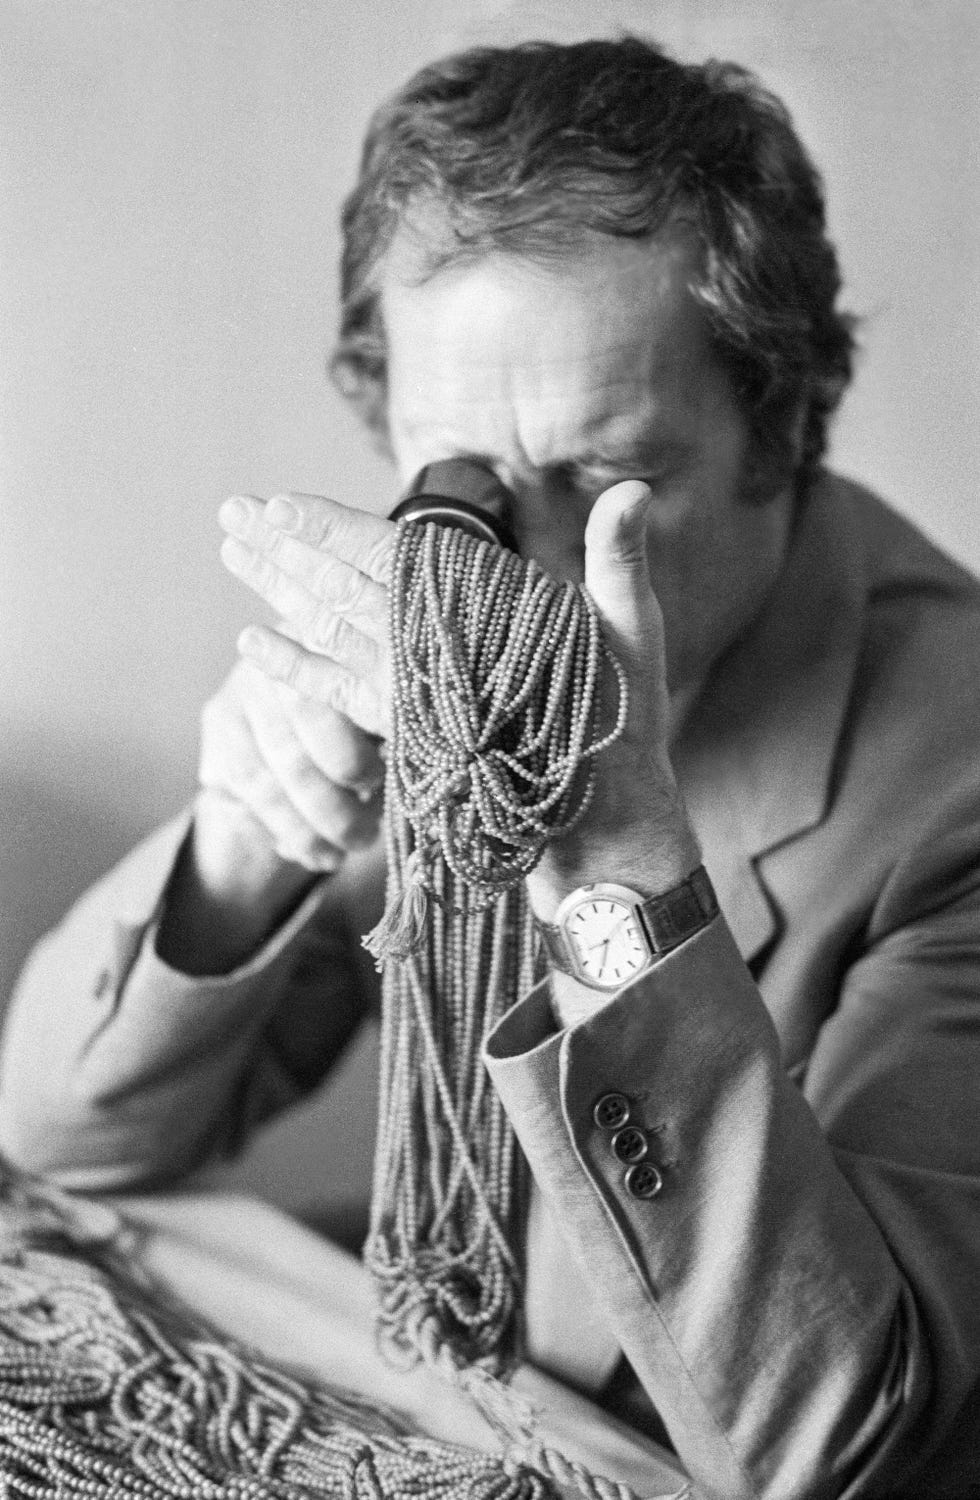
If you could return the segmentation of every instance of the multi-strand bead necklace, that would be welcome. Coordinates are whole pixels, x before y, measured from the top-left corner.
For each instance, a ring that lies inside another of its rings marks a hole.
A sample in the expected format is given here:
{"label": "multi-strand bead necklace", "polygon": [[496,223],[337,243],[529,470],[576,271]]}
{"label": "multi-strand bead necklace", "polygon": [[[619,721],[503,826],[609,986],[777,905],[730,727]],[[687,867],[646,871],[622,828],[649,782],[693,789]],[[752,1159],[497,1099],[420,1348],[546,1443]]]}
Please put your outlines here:
{"label": "multi-strand bead necklace", "polygon": [[[379,1288],[379,1326],[383,1341],[399,1357],[441,1363],[484,1403],[519,1354],[524,1197],[517,1144],[481,1061],[481,1047],[489,1031],[533,977],[533,935],[522,884],[550,839],[574,826],[593,793],[592,758],[621,733],[627,709],[626,679],[603,643],[595,608],[584,588],[554,581],[535,564],[453,528],[402,522],[396,540],[391,586],[391,638],[394,680],[393,729],[386,790],[389,896],[386,916],[365,942],[384,968],[380,1100],[371,1229],[365,1257]],[[617,720],[605,734],[600,728],[600,675],[607,658],[619,683]]]}

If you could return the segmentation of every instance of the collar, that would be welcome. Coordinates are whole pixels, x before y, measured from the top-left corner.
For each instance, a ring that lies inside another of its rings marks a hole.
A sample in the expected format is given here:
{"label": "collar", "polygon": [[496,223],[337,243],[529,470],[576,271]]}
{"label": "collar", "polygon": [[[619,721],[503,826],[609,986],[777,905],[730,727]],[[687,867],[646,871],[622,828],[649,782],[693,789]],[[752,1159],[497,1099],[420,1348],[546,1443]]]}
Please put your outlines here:
{"label": "collar", "polygon": [[776,915],[759,878],[756,862],[761,854],[809,830],[823,818],[828,803],[832,765],[853,680],[861,637],[867,591],[860,534],[853,520],[858,489],[829,475],[822,478],[801,505],[785,566],[762,614],[716,665],[679,735],[673,756],[677,775],[725,916],[746,963],[759,953],[776,933]]}

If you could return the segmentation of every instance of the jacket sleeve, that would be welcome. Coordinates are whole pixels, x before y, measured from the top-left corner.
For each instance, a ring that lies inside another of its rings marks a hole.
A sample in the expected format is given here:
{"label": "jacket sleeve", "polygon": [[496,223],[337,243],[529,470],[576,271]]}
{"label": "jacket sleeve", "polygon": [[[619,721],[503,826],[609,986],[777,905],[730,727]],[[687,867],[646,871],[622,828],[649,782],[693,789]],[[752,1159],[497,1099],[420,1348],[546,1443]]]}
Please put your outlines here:
{"label": "jacket sleeve", "polygon": [[0,1149],[26,1170],[49,1174],[70,1188],[95,1193],[176,1180],[214,1157],[235,1152],[254,1125],[297,1100],[323,1077],[374,1002],[373,970],[357,936],[371,924],[373,871],[363,861],[316,886],[289,919],[248,962],[224,977],[191,978],[168,967],[156,954],[155,940],[164,891],[191,820],[187,814],[152,835],[84,896],[31,954],[10,1006],[0,1056]]}
{"label": "jacket sleeve", "polygon": [[[802,1077],[786,1076],[773,1022],[721,916],[582,1023],[563,1030],[554,1026],[545,982],[502,1020],[488,1041],[487,1064],[538,1181],[587,1275],[607,1321],[660,1415],[700,1494],[726,1500],[865,1496],[962,1495],[980,1490],[980,1448],[958,1416],[980,1376],[980,1137],[975,1116],[980,1065],[980,893],[974,891],[881,933],[852,967]],[[633,1196],[615,1137],[625,1109],[644,1139],[625,1142],[657,1167],[628,1179],[652,1196]],[[932,1456],[937,1485],[920,1487]],[[958,1462],[965,1483],[949,1479]]]}

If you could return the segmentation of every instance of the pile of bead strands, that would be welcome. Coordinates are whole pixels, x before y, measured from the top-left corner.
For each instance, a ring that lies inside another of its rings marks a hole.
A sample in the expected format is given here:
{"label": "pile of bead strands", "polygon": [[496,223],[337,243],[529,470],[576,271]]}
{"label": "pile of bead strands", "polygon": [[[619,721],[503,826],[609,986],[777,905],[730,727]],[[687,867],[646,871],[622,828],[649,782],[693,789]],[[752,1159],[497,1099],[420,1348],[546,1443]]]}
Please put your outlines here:
{"label": "pile of bead strands", "polygon": [[[464,1387],[510,1440],[528,1438],[527,1418],[501,1383],[519,1356],[524,1209],[519,1151],[480,1057],[487,1032],[531,982],[533,936],[522,885],[550,839],[574,826],[592,799],[593,757],[621,733],[627,709],[626,678],[603,642],[595,608],[583,587],[554,581],[537,566],[454,528],[403,521],[397,534],[391,586],[391,637],[394,683],[393,728],[387,779],[388,906],[382,922],[365,941],[384,969],[380,1103],[371,1228],[365,1257],[378,1287],[381,1343],[396,1360],[431,1362]],[[611,660],[619,686],[618,718],[609,733],[600,733],[599,674]]]}
{"label": "pile of bead strands", "polygon": [[218,1336],[138,1275],[137,1260],[111,1243],[95,1244],[79,1211],[58,1192],[19,1175],[0,1162],[0,1492],[6,1500],[555,1500],[555,1490],[540,1474],[524,1466],[412,1434],[394,1415],[358,1397],[292,1377]]}

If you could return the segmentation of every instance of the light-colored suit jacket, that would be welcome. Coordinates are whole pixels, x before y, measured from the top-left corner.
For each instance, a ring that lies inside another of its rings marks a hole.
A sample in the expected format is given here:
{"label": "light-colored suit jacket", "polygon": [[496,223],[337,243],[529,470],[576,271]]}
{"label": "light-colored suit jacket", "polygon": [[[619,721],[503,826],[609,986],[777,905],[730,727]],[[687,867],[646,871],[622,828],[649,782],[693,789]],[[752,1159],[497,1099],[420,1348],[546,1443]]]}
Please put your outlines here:
{"label": "light-colored suit jacket", "polygon": [[[719,665],[675,748],[675,763],[724,914],[587,1020],[563,1030],[554,1024],[546,982],[517,1003],[486,1042],[487,1064],[536,1177],[535,1237],[559,1225],[564,1248],[531,1252],[530,1341],[535,1352],[535,1305],[574,1271],[581,1319],[597,1331],[597,1367],[620,1349],[702,1494],[720,1497],[961,1496],[980,1492],[980,588],[909,526],[856,486],[825,477],[801,514],[788,566],[763,616]],[[251,963],[223,979],[193,980],[166,970],[152,950],[155,922],[186,819],[155,836],[85,898],[32,956],[10,1015],[0,1075],[0,1150],[79,1189],[100,1190],[170,1179],[237,1145],[253,1124],[317,1083],[376,997],[374,970],[357,942],[380,910],[377,861],[358,861],[313,894]],[[608,1094],[621,1095],[664,1182],[655,1197],[635,1197],[595,1105]]]}

